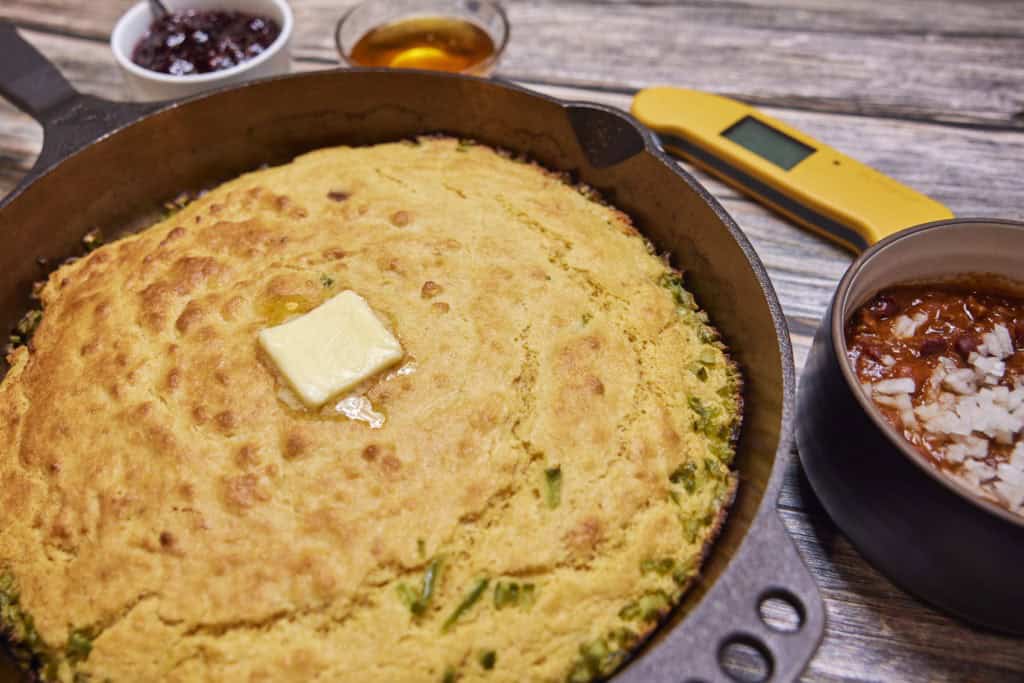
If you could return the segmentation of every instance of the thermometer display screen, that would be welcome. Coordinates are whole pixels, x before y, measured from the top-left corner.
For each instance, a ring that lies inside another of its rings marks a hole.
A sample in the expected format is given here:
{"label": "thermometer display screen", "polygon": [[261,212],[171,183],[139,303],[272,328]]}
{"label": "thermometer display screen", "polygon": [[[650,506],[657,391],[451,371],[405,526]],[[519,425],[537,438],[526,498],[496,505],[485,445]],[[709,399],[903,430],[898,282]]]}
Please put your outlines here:
{"label": "thermometer display screen", "polygon": [[725,130],[722,135],[785,170],[789,170],[816,150],[787,135],[770,127],[750,116],[747,116]]}

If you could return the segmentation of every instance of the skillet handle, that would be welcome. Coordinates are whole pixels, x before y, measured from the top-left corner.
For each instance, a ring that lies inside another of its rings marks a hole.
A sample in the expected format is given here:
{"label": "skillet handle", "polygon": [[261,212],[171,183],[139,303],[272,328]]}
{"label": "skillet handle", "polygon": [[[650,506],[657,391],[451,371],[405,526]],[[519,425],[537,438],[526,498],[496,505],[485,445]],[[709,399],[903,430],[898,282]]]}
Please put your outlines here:
{"label": "skillet handle", "polygon": [[0,52],[5,56],[0,62],[0,95],[43,124],[49,114],[79,95],[58,70],[41,54],[18,34],[11,22],[0,19]]}
{"label": "skillet handle", "polygon": [[[768,506],[755,519],[738,554],[686,618],[683,627],[670,630],[660,643],[627,668],[622,675],[622,683],[705,683],[739,680],[761,680],[767,683],[788,683],[797,681],[820,643],[824,633],[826,616],[819,590],[773,506]],[[779,630],[764,618],[762,608],[764,601],[781,601],[789,605],[796,617],[792,630]],[[760,676],[745,677],[731,673],[723,666],[727,651],[736,646],[752,654],[732,660],[744,672],[743,663],[761,655]]]}
{"label": "skillet handle", "polygon": [[10,21],[0,19],[0,95],[41,124],[44,130],[44,139],[42,149],[34,165],[11,194],[0,202],[1,206],[54,165],[84,147],[129,122],[160,107],[162,105],[113,102],[82,94],[73,88],[55,66],[20,35]]}

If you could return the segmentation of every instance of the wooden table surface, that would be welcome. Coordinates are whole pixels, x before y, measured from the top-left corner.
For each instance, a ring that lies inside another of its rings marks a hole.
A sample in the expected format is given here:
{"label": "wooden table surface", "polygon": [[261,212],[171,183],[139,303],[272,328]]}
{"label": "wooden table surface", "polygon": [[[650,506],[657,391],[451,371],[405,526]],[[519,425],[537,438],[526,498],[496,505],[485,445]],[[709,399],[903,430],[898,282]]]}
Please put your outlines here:
{"label": "wooden table surface", "polygon": [[[673,84],[730,95],[748,102],[947,204],[956,214],[1024,219],[1024,3],[1020,1],[814,0],[566,1],[505,0],[513,35],[497,74],[547,93],[627,108],[636,89],[653,84]],[[779,504],[780,513],[820,586],[829,611],[827,635],[804,675],[806,681],[1024,681],[1024,641],[981,631],[931,609],[895,587],[868,565],[830,521],[804,480],[795,459]],[[690,169],[726,207],[750,238],[768,268],[790,324],[799,370],[814,330],[852,256],[796,228],[704,174]],[[18,23],[24,36],[54,61],[79,90],[115,100],[127,97],[107,44],[110,29],[130,0],[2,0],[0,16]],[[321,0],[291,0],[295,11],[294,70],[334,67],[333,26],[347,4]],[[38,126],[11,106],[0,101],[0,195],[10,190],[35,159],[43,136]]]}

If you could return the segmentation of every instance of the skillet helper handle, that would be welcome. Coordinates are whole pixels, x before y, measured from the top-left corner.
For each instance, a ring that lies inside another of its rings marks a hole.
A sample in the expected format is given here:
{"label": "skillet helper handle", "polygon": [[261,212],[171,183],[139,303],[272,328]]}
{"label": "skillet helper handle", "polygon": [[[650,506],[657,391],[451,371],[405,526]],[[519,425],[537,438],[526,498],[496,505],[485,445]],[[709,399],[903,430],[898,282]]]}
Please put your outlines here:
{"label": "skillet helper handle", "polygon": [[639,91],[632,102],[632,114],[657,133],[666,150],[691,162],[797,224],[857,252],[894,233],[920,224],[954,217],[946,206],[745,103],[710,93],[674,87],[654,87]]}
{"label": "skillet helper handle", "polygon": [[[704,683],[746,680],[741,672],[725,668],[730,650],[736,646],[759,655],[761,676],[748,678],[769,683],[787,683],[798,680],[820,643],[825,629],[825,609],[817,586],[773,506],[766,508],[753,522],[740,552],[686,618],[683,627],[670,630],[661,642],[623,672],[623,683]],[[779,621],[765,619],[765,606],[776,606],[779,602],[788,604],[795,617],[788,629],[780,628]]]}
{"label": "skillet helper handle", "polygon": [[11,194],[0,202],[4,203],[58,162],[116,129],[162,106],[150,103],[144,104],[113,102],[79,93],[50,61],[21,36],[10,21],[0,19],[0,95],[41,124],[44,130],[43,147],[34,165]]}

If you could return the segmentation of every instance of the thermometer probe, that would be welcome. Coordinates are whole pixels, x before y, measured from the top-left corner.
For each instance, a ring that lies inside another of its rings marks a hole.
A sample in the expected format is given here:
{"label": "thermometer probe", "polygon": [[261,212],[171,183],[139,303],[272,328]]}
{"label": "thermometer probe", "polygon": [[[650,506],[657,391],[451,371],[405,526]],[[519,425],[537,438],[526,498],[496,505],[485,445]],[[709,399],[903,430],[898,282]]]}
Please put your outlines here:
{"label": "thermometer probe", "polygon": [[690,161],[795,222],[857,252],[891,234],[915,225],[954,217],[946,206],[847,156],[748,105],[726,97],[693,90],[670,87],[656,87],[640,91],[632,102],[632,115],[658,134],[665,149]]}

